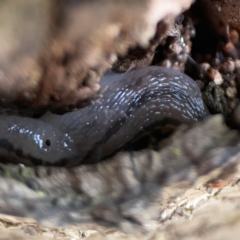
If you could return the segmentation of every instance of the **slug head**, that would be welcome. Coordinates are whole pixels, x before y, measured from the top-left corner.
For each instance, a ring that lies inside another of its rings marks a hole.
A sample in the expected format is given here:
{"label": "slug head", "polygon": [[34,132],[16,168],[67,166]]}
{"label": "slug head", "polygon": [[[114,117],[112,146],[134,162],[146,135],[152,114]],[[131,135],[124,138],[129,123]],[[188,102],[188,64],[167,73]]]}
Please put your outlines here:
{"label": "slug head", "polygon": [[73,140],[67,133],[64,133],[50,124],[34,119],[27,118],[13,117],[0,118],[0,122],[1,126],[0,133],[0,156],[4,157],[5,161],[10,162],[18,163],[22,163],[26,165],[54,165],[63,166],[67,164],[67,161],[77,156],[77,149]]}

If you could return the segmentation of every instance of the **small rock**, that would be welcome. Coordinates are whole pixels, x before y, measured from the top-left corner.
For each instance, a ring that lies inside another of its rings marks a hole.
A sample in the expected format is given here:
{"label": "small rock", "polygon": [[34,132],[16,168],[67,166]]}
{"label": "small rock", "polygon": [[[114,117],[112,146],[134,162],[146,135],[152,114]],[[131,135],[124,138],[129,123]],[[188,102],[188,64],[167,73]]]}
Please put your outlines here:
{"label": "small rock", "polygon": [[219,71],[212,68],[211,67],[209,74],[210,79],[217,85],[221,85],[223,83],[223,79],[222,76]]}

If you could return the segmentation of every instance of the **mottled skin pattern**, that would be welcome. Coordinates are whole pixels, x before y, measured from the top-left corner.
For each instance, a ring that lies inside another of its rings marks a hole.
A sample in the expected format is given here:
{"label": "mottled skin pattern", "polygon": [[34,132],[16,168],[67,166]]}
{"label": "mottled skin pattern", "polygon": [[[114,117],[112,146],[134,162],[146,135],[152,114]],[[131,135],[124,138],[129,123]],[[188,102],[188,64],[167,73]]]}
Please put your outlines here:
{"label": "mottled skin pattern", "polygon": [[182,123],[189,124],[202,120],[207,114],[198,86],[193,80],[184,74],[176,70],[155,66],[150,66],[144,68],[133,70],[123,74],[110,73],[104,76],[101,82],[101,91],[102,97],[96,100],[94,104],[77,111],[60,115],[47,114],[38,120],[34,119],[11,116],[5,117],[0,117],[1,128],[0,131],[0,153],[4,158],[15,162],[19,161],[25,164],[36,165],[43,165],[74,166],[83,163],[95,163],[109,156],[122,149],[130,143],[137,140],[143,135],[146,130],[151,130],[165,123],[172,122],[176,124]]}

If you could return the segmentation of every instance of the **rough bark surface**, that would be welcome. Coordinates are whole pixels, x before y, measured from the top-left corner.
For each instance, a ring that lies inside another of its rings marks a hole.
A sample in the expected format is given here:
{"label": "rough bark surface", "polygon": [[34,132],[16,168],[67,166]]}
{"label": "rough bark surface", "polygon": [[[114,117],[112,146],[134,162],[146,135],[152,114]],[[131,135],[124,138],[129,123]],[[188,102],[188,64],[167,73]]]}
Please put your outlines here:
{"label": "rough bark surface", "polygon": [[[92,237],[96,234],[108,234],[110,238],[116,235],[120,238],[125,235],[116,229],[120,229],[131,234],[126,236],[150,236],[164,236],[168,239],[174,239],[172,235],[178,235],[185,238],[190,233],[199,237],[203,234],[207,235],[206,231],[194,231],[190,228],[183,229],[187,221],[192,228],[201,229],[201,217],[205,213],[199,214],[199,205],[207,206],[213,202],[223,201],[224,191],[236,191],[238,187],[238,172],[240,157],[240,140],[237,132],[230,130],[223,124],[221,115],[208,119],[205,123],[199,124],[190,129],[183,127],[172,138],[170,144],[160,151],[146,150],[141,152],[121,153],[106,161],[95,165],[78,167],[71,169],[38,167],[33,169],[20,166],[1,165],[0,212],[21,217],[33,218],[45,226],[65,226],[69,224],[78,223],[77,227],[68,227],[64,230],[55,228],[47,230],[35,224],[17,220],[9,220],[1,221],[9,227],[14,225],[21,228],[21,231],[29,234],[29,227],[36,234],[42,234],[46,232],[58,234],[63,231],[66,237],[70,235],[66,231],[72,231],[78,238],[90,236],[90,239],[102,239]],[[209,217],[206,229],[213,224],[215,220]],[[225,199],[230,205],[232,200],[230,196]],[[178,228],[178,224],[183,224],[183,228]],[[217,218],[217,224],[220,224],[220,218]],[[211,211],[217,211],[216,207]],[[95,229],[92,233],[89,229]],[[191,216],[191,226],[189,221]]]}
{"label": "rough bark surface", "polygon": [[[74,105],[80,101],[93,97],[99,88],[99,80],[101,76],[116,60],[118,55],[124,55],[130,47],[140,46],[144,48],[149,46],[150,39],[154,36],[158,22],[170,14],[172,19],[191,4],[191,0],[173,0],[169,1],[145,0],[138,1],[134,0],[128,1],[100,0],[102,1],[65,0],[55,1],[39,0],[35,1],[25,0],[18,2],[11,0],[0,2],[0,31],[1,35],[0,42],[0,96],[9,101],[36,106],[44,106],[49,105],[56,107]],[[167,35],[167,28],[159,34],[163,36]]]}

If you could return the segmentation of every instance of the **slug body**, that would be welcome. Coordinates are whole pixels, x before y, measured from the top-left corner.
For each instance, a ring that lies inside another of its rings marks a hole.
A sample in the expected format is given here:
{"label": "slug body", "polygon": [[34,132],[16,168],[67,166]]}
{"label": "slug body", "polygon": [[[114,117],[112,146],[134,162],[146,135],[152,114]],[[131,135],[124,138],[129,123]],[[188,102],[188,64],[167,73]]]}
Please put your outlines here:
{"label": "slug body", "polygon": [[153,128],[158,125],[168,121],[189,124],[202,120],[208,113],[208,112],[202,100],[201,93],[196,83],[190,78],[177,70],[154,66],[144,68],[130,71],[123,74],[109,73],[105,75],[101,81],[101,92],[102,96],[91,105],[82,109],[62,115],[56,115],[48,113],[39,119],[35,119],[12,116],[0,116],[1,129],[0,134],[0,156],[9,157],[26,164],[37,165],[41,164],[46,165],[72,166],[84,163],[94,163],[108,156],[121,149],[134,139],[143,134],[146,129]]}

